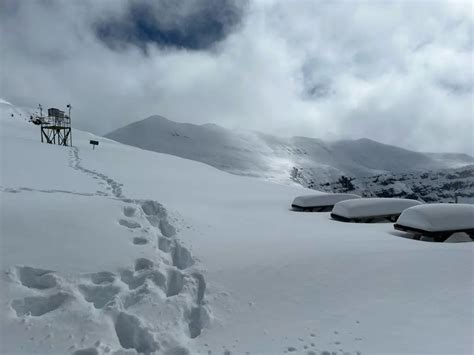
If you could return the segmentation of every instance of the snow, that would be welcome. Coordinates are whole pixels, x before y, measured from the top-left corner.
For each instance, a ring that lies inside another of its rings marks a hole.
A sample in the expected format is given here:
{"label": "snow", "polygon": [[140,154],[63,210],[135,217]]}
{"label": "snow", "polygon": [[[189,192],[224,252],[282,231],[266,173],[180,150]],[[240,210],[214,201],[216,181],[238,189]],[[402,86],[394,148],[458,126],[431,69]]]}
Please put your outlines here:
{"label": "snow", "polygon": [[278,137],[253,131],[227,129],[211,124],[198,125],[174,122],[160,116],[152,116],[146,119],[133,123],[109,133],[108,137],[123,143],[152,151],[169,154],[205,163],[227,172],[240,175],[257,177],[281,183],[292,183],[294,179],[290,175],[294,167],[308,181],[306,186],[310,186],[312,181],[321,184],[338,180],[341,176],[362,177],[388,173],[447,168],[463,166],[474,163],[474,158],[464,154],[432,154],[415,152],[365,139],[330,142],[304,137]]}
{"label": "snow", "polygon": [[470,236],[467,233],[463,232],[458,232],[454,233],[443,242],[448,243],[457,243],[472,242],[472,240]]}
{"label": "snow", "polygon": [[37,113],[37,110],[31,108],[21,107],[16,106],[5,100],[0,98],[0,116],[4,119],[12,119],[12,115],[15,120],[29,121],[31,115]]}
{"label": "snow", "polygon": [[430,232],[443,231],[448,231],[474,229],[474,205],[468,204],[431,204],[412,207],[405,210],[400,216],[397,222],[401,226],[414,228]]}
{"label": "snow", "polygon": [[360,198],[360,196],[352,194],[337,193],[335,194],[323,194],[319,193],[319,194],[304,195],[296,197],[293,201],[292,206],[296,206],[304,208],[310,207],[327,206],[332,206],[337,203],[341,201]]}
{"label": "snow", "polygon": [[[197,162],[138,149],[80,131],[73,131],[74,149],[39,143],[39,127],[2,116],[0,134],[0,233],[1,237],[0,320],[1,328],[0,353],[11,354],[95,354],[133,354],[137,351],[176,354],[183,353],[282,354],[286,351],[298,354],[333,352],[355,354],[466,354],[472,352],[473,310],[472,243],[424,243],[400,237],[390,224],[345,224],[331,220],[328,213],[294,213],[287,204],[296,196],[314,192],[302,188],[275,184],[246,177],[231,175]],[[100,140],[99,149],[91,150],[89,139]]]}
{"label": "snow", "polygon": [[347,218],[352,218],[367,217],[380,216],[397,215],[407,208],[421,204],[421,202],[415,200],[394,198],[363,198],[365,199],[360,199],[341,201],[335,205],[332,212],[333,214]]}

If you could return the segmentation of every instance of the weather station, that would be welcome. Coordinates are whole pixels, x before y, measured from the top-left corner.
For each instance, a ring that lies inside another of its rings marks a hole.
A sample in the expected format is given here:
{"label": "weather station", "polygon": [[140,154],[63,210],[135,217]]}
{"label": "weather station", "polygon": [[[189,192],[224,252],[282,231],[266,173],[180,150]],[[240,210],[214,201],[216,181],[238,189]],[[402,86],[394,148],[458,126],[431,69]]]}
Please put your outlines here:
{"label": "weather station", "polygon": [[68,112],[66,115],[64,111],[54,108],[49,108],[47,117],[43,117],[43,109],[41,105],[39,105],[40,115],[37,119],[40,123],[41,127],[41,142],[45,142],[49,144],[55,144],[65,146],[72,146],[71,114],[72,105],[68,104],[67,107]]}

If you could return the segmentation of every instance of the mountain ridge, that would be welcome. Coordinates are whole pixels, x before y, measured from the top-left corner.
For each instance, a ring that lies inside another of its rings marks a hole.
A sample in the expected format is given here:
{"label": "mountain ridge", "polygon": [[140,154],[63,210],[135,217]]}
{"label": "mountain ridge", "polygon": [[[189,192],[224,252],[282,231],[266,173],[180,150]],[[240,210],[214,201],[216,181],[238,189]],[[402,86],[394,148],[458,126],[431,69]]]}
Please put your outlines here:
{"label": "mountain ridge", "polygon": [[178,156],[202,162],[233,174],[255,176],[285,182],[290,181],[290,173],[293,166],[313,169],[316,178],[323,182],[332,181],[342,175],[362,177],[389,173],[456,168],[474,163],[474,158],[466,154],[456,153],[429,153],[417,152],[364,138],[354,140],[324,141],[320,139],[300,136],[288,137],[279,137],[255,131],[239,130],[231,130],[212,123],[198,125],[189,123],[179,123],[157,114],[130,124],[106,134],[107,138],[144,149]]}

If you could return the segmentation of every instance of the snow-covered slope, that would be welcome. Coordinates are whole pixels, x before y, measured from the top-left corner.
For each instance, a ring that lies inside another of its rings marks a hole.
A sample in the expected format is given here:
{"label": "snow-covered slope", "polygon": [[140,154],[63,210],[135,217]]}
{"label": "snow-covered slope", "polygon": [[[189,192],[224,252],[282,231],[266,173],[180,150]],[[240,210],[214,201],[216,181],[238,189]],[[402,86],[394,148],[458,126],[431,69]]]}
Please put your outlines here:
{"label": "snow-covered slope", "polygon": [[[473,298],[472,243],[446,244],[426,243],[403,238],[404,234],[394,232],[392,224],[347,224],[331,220],[328,213],[297,213],[288,209],[294,197],[311,191],[298,187],[285,186],[225,173],[201,163],[131,147],[83,132],[74,131],[74,148],[67,148],[39,143],[39,127],[3,116],[0,122],[0,221],[2,277],[0,281],[1,309],[0,354],[132,354],[136,352],[166,354],[206,353],[261,354],[321,354],[325,352],[375,354],[472,354]],[[89,139],[100,140],[99,149],[91,150]]]}
{"label": "snow-covered slope", "polygon": [[197,125],[177,123],[158,116],[153,116],[144,120],[136,122],[111,132],[108,137],[123,143],[149,150],[170,154],[206,163],[219,169],[236,174],[262,177],[281,182],[289,182],[293,168],[302,169],[320,183],[332,182],[342,175],[362,177],[390,172],[397,173],[415,170],[427,170],[456,167],[474,163],[474,159],[468,155],[458,154],[428,154],[415,152],[365,139],[349,141],[325,142],[321,140],[302,137],[282,138],[250,131],[228,130],[213,124]]}
{"label": "snow-covered slope", "polygon": [[38,110],[32,108],[16,106],[5,100],[0,98],[0,116],[6,119],[7,118],[25,121],[29,121],[31,115],[39,113]]}

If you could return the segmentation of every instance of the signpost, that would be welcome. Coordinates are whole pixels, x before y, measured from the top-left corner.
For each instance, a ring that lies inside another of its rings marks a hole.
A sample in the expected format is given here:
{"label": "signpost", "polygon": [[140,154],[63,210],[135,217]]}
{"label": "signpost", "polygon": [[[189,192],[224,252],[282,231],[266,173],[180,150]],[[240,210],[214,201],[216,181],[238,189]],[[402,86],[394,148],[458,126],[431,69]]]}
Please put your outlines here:
{"label": "signpost", "polygon": [[99,145],[99,142],[95,140],[90,140],[90,144],[93,146],[93,150],[96,148],[94,147]]}

